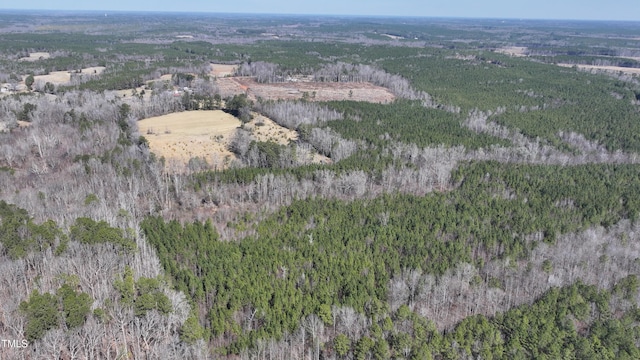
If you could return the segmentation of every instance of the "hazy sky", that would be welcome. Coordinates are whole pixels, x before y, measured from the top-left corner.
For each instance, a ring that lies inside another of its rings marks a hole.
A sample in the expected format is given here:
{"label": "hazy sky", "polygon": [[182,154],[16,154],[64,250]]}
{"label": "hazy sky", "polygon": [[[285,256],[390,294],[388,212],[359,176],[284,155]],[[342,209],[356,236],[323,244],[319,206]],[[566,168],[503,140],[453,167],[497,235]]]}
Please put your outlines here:
{"label": "hazy sky", "polygon": [[28,0],[24,1],[0,0],[0,9],[49,9],[68,10],[179,11],[202,12],[244,13],[311,14],[354,15],[380,15],[434,17],[514,18],[557,19],[635,20],[640,20],[640,0],[617,0],[613,1],[593,0],[374,0],[228,0],[224,1],[200,0],[114,0],[102,1],[86,0],[82,1],[72,0]]}

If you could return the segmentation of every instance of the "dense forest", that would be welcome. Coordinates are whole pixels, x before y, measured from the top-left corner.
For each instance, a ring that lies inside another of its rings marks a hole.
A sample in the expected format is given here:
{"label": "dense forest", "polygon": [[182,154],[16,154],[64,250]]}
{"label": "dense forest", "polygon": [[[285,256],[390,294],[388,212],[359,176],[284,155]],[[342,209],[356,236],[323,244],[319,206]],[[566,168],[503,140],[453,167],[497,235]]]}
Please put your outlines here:
{"label": "dense forest", "polygon": [[353,18],[197,14],[123,13],[109,18],[87,12],[74,14],[11,12],[0,14],[0,330],[1,359],[635,359],[640,358],[640,81],[640,25],[635,23],[439,19]]}

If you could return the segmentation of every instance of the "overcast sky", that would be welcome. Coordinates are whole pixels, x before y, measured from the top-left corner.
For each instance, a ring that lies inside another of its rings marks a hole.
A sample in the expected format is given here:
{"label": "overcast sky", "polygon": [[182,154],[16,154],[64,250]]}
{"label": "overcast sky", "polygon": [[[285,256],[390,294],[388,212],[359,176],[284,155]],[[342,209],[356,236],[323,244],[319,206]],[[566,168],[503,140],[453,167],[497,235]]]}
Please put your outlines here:
{"label": "overcast sky", "polygon": [[640,20],[640,0],[616,0],[612,1],[596,0],[228,0],[224,1],[200,0],[116,0],[102,1],[86,0],[82,1],[72,0],[28,0],[22,1],[0,0],[0,9],[34,9],[124,11],[178,11],[201,12],[242,13],[309,14],[354,15],[441,17],[559,19],[612,20]]}

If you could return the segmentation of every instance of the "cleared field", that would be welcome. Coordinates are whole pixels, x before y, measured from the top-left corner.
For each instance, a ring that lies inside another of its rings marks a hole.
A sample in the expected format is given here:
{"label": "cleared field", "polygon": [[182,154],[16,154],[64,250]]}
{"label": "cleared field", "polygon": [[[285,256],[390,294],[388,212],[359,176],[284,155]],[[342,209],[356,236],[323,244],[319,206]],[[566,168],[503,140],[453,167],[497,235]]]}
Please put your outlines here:
{"label": "cleared field", "polygon": [[614,66],[608,66],[586,65],[582,65],[566,64],[560,63],[557,65],[564,67],[571,67],[575,66],[581,70],[596,70],[612,72],[620,72],[631,75],[636,74],[640,74],[640,68],[634,68]]}
{"label": "cleared field", "polygon": [[523,57],[527,56],[528,48],[526,47],[520,47],[513,46],[509,47],[506,47],[494,50],[496,51],[496,52],[512,56],[519,57]]}
{"label": "cleared field", "polygon": [[46,75],[38,75],[34,76],[35,81],[50,82],[56,84],[64,84],[69,83],[71,79],[71,74],[67,71],[55,71],[50,73]]}
{"label": "cleared field", "polygon": [[379,103],[387,103],[392,101],[396,98],[388,89],[364,82],[360,83],[338,83],[301,81],[293,82],[261,84],[248,77],[226,77],[217,79],[217,83],[223,97],[231,96],[237,94],[246,93],[250,99],[255,100],[259,97],[264,99],[271,100],[285,99],[290,100],[300,99],[306,95],[310,101],[322,101],[345,100],[361,101]]}
{"label": "cleared field", "polygon": [[212,63],[211,66],[211,74],[215,77],[223,77],[230,76],[234,74],[237,67],[236,65],[220,64]]}
{"label": "cleared field", "polygon": [[[204,158],[212,168],[222,169],[228,167],[232,160],[236,159],[236,155],[228,150],[228,145],[236,130],[242,124],[238,119],[220,110],[211,111],[194,111],[177,113],[145,119],[138,122],[139,131],[149,142],[150,150],[158,156],[164,156],[167,161],[168,171],[181,173],[191,158],[197,157]],[[244,125],[246,130],[250,131],[252,139],[258,141],[272,141],[282,145],[286,145],[298,139],[298,133],[277,124],[268,118],[256,113],[252,113],[253,119]],[[330,159],[312,150],[307,153],[298,155],[302,157],[308,157],[308,162],[315,163],[331,163]]]}
{"label": "cleared field", "polygon": [[19,59],[19,61],[26,61],[30,62],[37,61],[41,59],[46,59],[50,58],[50,54],[47,52],[34,52],[29,54],[29,57],[24,57]]}
{"label": "cleared field", "polygon": [[395,40],[400,40],[405,39],[404,37],[396,35],[388,34],[384,33],[386,34],[381,34],[381,35],[389,38]]}
{"label": "cleared field", "polygon": [[224,167],[236,156],[226,148],[236,128],[240,126],[240,121],[233,116],[218,110],[213,111],[195,111],[175,113],[167,115],[145,119],[138,122],[138,126],[141,134],[146,137],[149,142],[150,150],[158,156],[163,156],[168,160],[173,160],[185,165],[192,157],[203,157],[211,165],[219,168]]}
{"label": "cleared field", "polygon": [[[71,72],[67,71],[55,71],[50,73],[46,75],[39,75],[33,77],[36,82],[40,81],[43,82],[50,82],[56,85],[65,84],[69,83],[71,80]],[[81,70],[80,76],[91,76],[101,74],[105,69],[105,67],[89,67]]]}

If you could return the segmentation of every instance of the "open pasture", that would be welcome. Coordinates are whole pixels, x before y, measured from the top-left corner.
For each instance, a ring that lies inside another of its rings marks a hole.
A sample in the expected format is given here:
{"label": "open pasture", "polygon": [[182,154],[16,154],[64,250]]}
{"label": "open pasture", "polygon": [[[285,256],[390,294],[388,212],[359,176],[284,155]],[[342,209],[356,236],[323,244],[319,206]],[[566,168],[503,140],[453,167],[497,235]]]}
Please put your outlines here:
{"label": "open pasture", "polygon": [[[46,75],[38,75],[34,76],[35,82],[49,82],[55,85],[65,85],[71,83],[71,78],[72,72],[68,71],[53,71]],[[98,75],[102,73],[105,69],[105,67],[93,67],[83,68],[79,74],[81,76],[89,76]]]}
{"label": "open pasture", "polygon": [[235,130],[240,125],[240,121],[231,115],[219,110],[212,111],[194,111],[174,113],[167,115],[145,119],[138,122],[139,132],[149,140],[150,150],[159,156],[163,156],[168,160],[176,160],[184,164],[194,157],[202,157],[212,165],[220,167],[225,165],[235,155],[227,149],[229,141]]}

